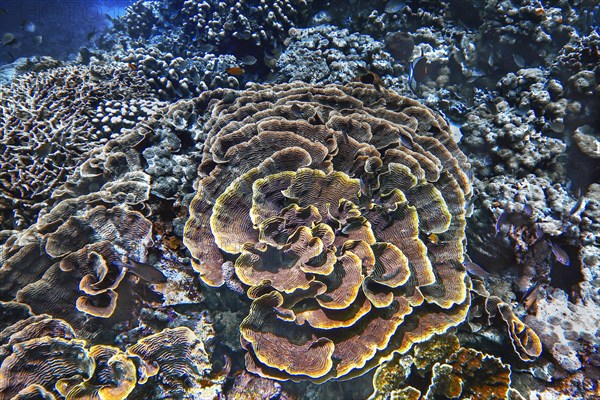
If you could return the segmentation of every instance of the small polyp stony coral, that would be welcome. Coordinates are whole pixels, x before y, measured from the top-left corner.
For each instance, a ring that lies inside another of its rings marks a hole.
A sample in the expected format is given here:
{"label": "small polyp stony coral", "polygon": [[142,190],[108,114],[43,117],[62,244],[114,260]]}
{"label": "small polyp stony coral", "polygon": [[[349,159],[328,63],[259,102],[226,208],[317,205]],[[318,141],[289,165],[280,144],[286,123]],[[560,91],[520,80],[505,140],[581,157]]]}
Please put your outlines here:
{"label": "small polyp stony coral", "polygon": [[[401,352],[465,320],[470,302],[470,282],[462,265],[465,239],[465,202],[471,197],[468,162],[451,137],[449,126],[443,119],[418,102],[362,83],[322,86],[295,83],[275,86],[254,86],[245,91],[232,92],[212,104],[197,193],[192,203],[183,238],[194,259],[194,266],[205,283],[215,287],[234,280],[243,283],[252,302],[250,312],[240,326],[242,346],[247,350],[246,361],[248,371],[279,379],[323,381],[362,374],[397,352]],[[437,235],[435,242],[427,239],[432,233]]]}

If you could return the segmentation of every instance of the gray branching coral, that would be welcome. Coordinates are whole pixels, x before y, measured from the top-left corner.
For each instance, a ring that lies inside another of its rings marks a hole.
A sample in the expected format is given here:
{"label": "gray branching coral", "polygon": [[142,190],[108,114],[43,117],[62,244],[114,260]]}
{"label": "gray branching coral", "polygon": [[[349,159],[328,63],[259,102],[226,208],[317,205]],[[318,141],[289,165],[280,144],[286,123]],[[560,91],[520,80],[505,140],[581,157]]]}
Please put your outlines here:
{"label": "gray branching coral", "polygon": [[114,66],[68,67],[55,69],[37,74],[24,74],[9,85],[0,86],[0,122],[3,132],[0,142],[0,228],[5,229],[20,225],[27,226],[53,193],[87,158],[91,150],[106,143],[113,134],[138,122],[138,118],[150,113],[146,108],[153,97],[151,87],[135,72],[123,64]]}
{"label": "gray branching coral", "polygon": [[360,375],[396,352],[405,352],[413,345],[464,321],[469,305],[469,280],[462,265],[464,249],[465,204],[471,194],[467,160],[453,141],[447,123],[422,104],[386,90],[378,91],[371,85],[315,86],[299,83],[275,86],[255,86],[244,92],[233,92],[222,101],[213,103],[197,194],[190,207],[190,216],[183,237],[204,282],[215,287],[236,279],[248,286],[247,296],[253,300],[250,313],[240,326],[248,371],[280,379],[324,381],[328,379]]}

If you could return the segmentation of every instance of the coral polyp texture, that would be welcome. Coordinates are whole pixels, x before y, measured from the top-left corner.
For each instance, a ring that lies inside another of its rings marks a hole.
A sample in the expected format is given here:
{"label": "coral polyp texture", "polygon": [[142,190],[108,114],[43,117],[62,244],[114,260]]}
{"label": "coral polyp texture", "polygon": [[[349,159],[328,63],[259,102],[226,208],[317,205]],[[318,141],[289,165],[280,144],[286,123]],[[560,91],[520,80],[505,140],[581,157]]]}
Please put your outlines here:
{"label": "coral polyp texture", "polygon": [[462,264],[465,247],[465,205],[471,195],[470,166],[452,138],[447,122],[419,102],[364,83],[322,86],[296,83],[271,86],[254,85],[245,91],[231,92],[220,101],[211,103],[198,190],[190,206],[190,217],[184,230],[184,242],[194,258],[193,264],[204,282],[212,286],[243,287],[253,304],[240,327],[242,345],[246,350],[246,369],[263,376],[281,379],[323,381],[360,375],[393,355],[463,322],[468,313],[470,281]]}

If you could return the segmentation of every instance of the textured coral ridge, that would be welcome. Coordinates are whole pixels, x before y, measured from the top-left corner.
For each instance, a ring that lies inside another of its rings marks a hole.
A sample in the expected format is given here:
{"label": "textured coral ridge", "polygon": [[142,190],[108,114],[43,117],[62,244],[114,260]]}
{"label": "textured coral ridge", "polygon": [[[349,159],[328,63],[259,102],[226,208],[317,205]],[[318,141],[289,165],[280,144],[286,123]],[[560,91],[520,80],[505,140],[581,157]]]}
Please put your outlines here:
{"label": "textured coral ridge", "polygon": [[465,239],[465,204],[471,195],[467,160],[452,139],[447,122],[419,103],[386,90],[378,91],[371,85],[317,86],[295,83],[275,86],[254,86],[244,92],[235,92],[211,106],[198,191],[191,205],[183,240],[195,259],[194,265],[205,283],[216,287],[237,280],[248,286],[247,295],[253,301],[250,312],[240,327],[248,371],[280,379],[324,381],[328,379],[360,375],[397,352],[405,352],[413,345],[464,321],[469,307],[469,280],[462,265]]}
{"label": "textured coral ridge", "polygon": [[198,336],[187,327],[170,328],[143,338],[123,351],[117,347],[106,345],[88,345],[85,340],[78,339],[74,329],[64,320],[53,318],[46,314],[32,315],[26,306],[15,302],[0,302],[0,314],[4,318],[0,323],[0,399],[19,398],[53,399],[61,396],[70,399],[90,399],[121,400],[127,398],[137,386],[146,384],[151,379],[151,385],[166,385],[172,394],[185,393],[200,381],[209,369],[208,356]]}

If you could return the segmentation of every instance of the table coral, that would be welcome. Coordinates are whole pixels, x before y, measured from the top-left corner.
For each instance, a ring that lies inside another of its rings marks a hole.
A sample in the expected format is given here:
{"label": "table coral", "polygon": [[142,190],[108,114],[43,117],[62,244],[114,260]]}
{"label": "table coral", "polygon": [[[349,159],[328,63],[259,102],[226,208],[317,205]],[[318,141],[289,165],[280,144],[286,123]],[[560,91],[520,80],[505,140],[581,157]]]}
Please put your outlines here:
{"label": "table coral", "polygon": [[[183,238],[205,283],[217,287],[234,278],[244,283],[253,302],[248,316],[240,326],[247,367],[252,372],[280,379],[324,381],[331,378],[360,375],[396,351],[405,352],[413,345],[464,321],[469,304],[469,281],[462,265],[464,248],[464,206],[471,194],[467,160],[455,144],[445,121],[417,102],[385,90],[379,91],[370,85],[314,86],[299,83],[267,87],[255,86],[225,101],[213,103],[197,195],[190,207],[190,216]],[[436,234],[440,240],[430,241],[429,234]]]}

